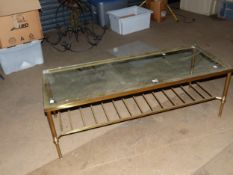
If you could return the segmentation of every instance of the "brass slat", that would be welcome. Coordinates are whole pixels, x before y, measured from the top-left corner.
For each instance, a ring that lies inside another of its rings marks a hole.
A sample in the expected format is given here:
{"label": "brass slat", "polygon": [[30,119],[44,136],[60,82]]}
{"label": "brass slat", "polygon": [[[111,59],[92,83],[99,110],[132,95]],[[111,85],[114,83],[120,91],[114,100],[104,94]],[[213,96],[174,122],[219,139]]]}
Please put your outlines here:
{"label": "brass slat", "polygon": [[156,101],[162,109],[164,108],[162,104],[156,96],[154,92],[152,92],[152,94]]}
{"label": "brass slat", "polygon": [[181,98],[183,97],[179,96],[179,95],[172,87],[171,89],[176,96],[185,104],[185,101]]}
{"label": "brass slat", "polygon": [[119,113],[119,112],[116,107],[115,102],[116,101],[112,100],[112,103],[115,110],[119,118],[121,119],[121,117]]}
{"label": "brass slat", "polygon": [[162,92],[164,95],[169,101],[174,107],[175,105],[175,104],[171,99],[165,92],[163,89]]}
{"label": "brass slat", "polygon": [[138,103],[135,98],[135,96],[133,96],[133,99],[136,104],[136,105],[140,111],[142,114],[143,112],[143,111],[139,104]]}
{"label": "brass slat", "polygon": [[90,106],[93,116],[95,122],[97,125],[98,122],[95,115],[94,110],[92,105],[90,105]]}
{"label": "brass slat", "polygon": [[73,131],[73,126],[71,117],[71,113],[69,109],[68,112],[68,118],[71,130],[72,129]]}
{"label": "brass slat", "polygon": [[190,97],[193,101],[196,101],[194,97],[190,96],[192,95],[188,93],[183,87],[184,86],[180,86],[180,87],[186,95]]}
{"label": "brass slat", "polygon": [[212,97],[212,95],[205,89],[197,82],[196,81],[197,86],[201,89],[210,97]]}
{"label": "brass slat", "polygon": [[122,100],[124,105],[125,105],[126,108],[131,117],[133,116],[128,107],[126,103],[124,97]]}
{"label": "brass slat", "polygon": [[168,108],[160,109],[162,110],[148,112],[132,117],[130,117],[122,118],[118,120],[114,120],[110,122],[103,123],[94,125],[93,126],[89,126],[77,129],[70,131],[67,132],[59,136],[60,139],[63,136],[67,135],[84,131],[92,129],[101,127],[118,123],[126,121],[140,118],[155,114],[164,112],[180,108],[197,104],[202,103],[213,100],[216,100],[215,96],[210,98],[204,99],[203,100],[195,101],[188,103],[180,105],[174,106]]}
{"label": "brass slat", "polygon": [[84,127],[85,125],[86,127],[86,125],[85,121],[83,117],[82,108],[79,108],[80,116]]}
{"label": "brass slat", "polygon": [[103,103],[101,103],[101,106],[103,110],[107,120],[110,121],[106,111]]}
{"label": "brass slat", "polygon": [[[201,102],[196,100],[190,93],[185,90],[183,86],[180,86],[180,87],[184,93],[194,101],[193,103],[186,103],[182,97],[172,88],[171,89],[174,94],[183,102],[183,105],[176,105],[173,100],[169,97],[165,90],[161,90],[162,94],[166,97],[173,106],[168,108],[164,107],[161,102],[159,98],[156,96],[155,92],[151,92],[156,101],[162,109],[155,111],[146,99],[145,94],[141,94],[146,103],[149,107],[151,111],[143,112],[142,108],[137,101],[135,96],[132,96],[132,98],[136,104],[141,113],[135,116],[133,116],[133,115],[129,108],[127,104],[126,99],[123,98],[121,99],[128,112],[130,115],[130,117],[122,118],[117,108],[114,100],[112,100],[112,103],[115,110],[119,118],[120,119],[116,120],[110,121],[109,117],[107,114],[106,109],[103,102],[102,101],[101,106],[103,110],[107,120],[107,123],[103,123],[103,125],[108,125],[112,123],[116,123],[137,118],[141,118],[137,116],[145,115],[149,115],[149,113],[153,114],[173,109],[174,108],[179,108],[183,106],[188,106],[191,104],[203,103]],[[86,126],[81,106],[79,109],[80,115],[82,120],[83,126],[81,129],[74,129],[73,126],[71,116],[71,112],[72,111],[68,110],[68,116],[69,122],[71,129],[72,130],[67,133],[73,132],[75,130],[82,130],[82,128],[90,128],[100,127],[98,122],[96,116],[93,106],[94,105],[90,105],[91,112],[92,112],[95,123],[95,125],[91,126]],[[62,116],[61,112],[58,112],[59,122],[61,130],[63,134],[61,136],[68,134],[66,133],[63,132],[64,129],[61,117],[63,117]],[[202,99],[208,101],[213,99],[211,98],[209,99],[205,98],[194,86],[193,88],[192,83],[190,86],[196,93],[202,97]],[[199,87],[209,95],[210,93],[203,88],[198,84],[198,88]]]}
{"label": "brass slat", "polygon": [[55,118],[59,117],[57,116],[57,112],[52,112],[52,114],[54,115],[54,119]]}
{"label": "brass slat", "polygon": [[61,132],[63,132],[63,126],[61,116],[61,112],[58,112],[59,122],[59,124]]}
{"label": "brass slat", "polygon": [[143,97],[145,101],[149,107],[152,112],[153,110],[153,108],[152,107],[147,100],[144,94],[142,94]]}
{"label": "brass slat", "polygon": [[190,87],[203,99],[205,99],[205,97],[199,92],[198,91],[194,86],[191,85],[193,84],[189,84]]}

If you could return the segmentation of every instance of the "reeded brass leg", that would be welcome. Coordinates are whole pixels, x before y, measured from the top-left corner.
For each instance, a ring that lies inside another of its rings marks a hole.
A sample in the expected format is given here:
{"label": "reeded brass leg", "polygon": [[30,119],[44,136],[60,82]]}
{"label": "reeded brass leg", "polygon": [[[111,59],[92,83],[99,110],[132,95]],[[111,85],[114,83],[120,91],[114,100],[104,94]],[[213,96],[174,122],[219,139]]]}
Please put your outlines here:
{"label": "reeded brass leg", "polygon": [[231,73],[228,73],[225,81],[223,93],[221,100],[221,103],[218,116],[221,117],[224,105],[225,104],[228,91],[231,79]]}
{"label": "reeded brass leg", "polygon": [[59,143],[59,139],[58,139],[55,127],[51,113],[52,112],[47,112],[48,123],[49,123],[50,128],[53,139],[54,144],[55,144],[58,155],[58,156],[61,160],[62,156],[62,155]]}

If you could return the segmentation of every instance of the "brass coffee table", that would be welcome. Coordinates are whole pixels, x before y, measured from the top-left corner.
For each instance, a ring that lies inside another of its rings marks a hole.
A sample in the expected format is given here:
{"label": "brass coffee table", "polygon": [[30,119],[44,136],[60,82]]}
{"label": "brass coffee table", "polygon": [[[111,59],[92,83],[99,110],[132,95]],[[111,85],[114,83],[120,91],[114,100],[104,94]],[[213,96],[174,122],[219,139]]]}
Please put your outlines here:
{"label": "brass coffee table", "polygon": [[[233,70],[230,66],[225,65],[210,54],[195,46],[188,48],[184,48],[167,51],[150,53],[138,56],[111,59],[70,66],[46,70],[43,71],[43,83],[44,111],[47,116],[53,139],[60,159],[62,155],[59,144],[60,137],[88,130],[139,118],[158,113],[214,100],[220,100],[219,116],[221,116],[226,98]],[[225,76],[226,78],[223,90],[222,96],[212,95],[209,91],[201,85],[206,80],[215,78]],[[139,112],[135,113],[136,109]]]}

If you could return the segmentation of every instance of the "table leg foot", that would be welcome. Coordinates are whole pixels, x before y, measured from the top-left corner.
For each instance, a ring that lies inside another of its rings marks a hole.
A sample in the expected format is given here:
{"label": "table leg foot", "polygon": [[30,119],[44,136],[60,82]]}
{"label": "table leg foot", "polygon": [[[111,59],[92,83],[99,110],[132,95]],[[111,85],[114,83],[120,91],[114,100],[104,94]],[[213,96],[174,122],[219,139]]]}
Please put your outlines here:
{"label": "table leg foot", "polygon": [[223,108],[225,103],[225,99],[224,102],[222,99],[220,106],[218,116],[221,117],[222,115]]}
{"label": "table leg foot", "polygon": [[62,159],[63,156],[62,155],[59,143],[59,140],[56,138],[54,138],[54,142],[57,152],[59,159]]}
{"label": "table leg foot", "polygon": [[59,143],[59,139],[58,139],[54,123],[51,112],[47,112],[46,115],[47,113],[47,117],[51,132],[53,139],[54,144],[55,144],[58,156],[61,160],[62,156],[62,155]]}
{"label": "table leg foot", "polygon": [[219,113],[218,116],[221,117],[223,111],[224,105],[226,101],[227,94],[228,92],[231,79],[231,73],[228,73],[225,81],[223,93],[221,100],[221,104],[219,109]]}

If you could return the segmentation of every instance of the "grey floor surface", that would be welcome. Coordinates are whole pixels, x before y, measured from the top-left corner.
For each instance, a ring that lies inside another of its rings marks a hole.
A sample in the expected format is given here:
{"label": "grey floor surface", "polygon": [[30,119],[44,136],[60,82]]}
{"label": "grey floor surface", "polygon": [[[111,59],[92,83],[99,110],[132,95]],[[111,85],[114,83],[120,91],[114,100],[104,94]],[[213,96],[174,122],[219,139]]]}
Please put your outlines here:
{"label": "grey floor surface", "polygon": [[[211,102],[164,113],[137,120],[89,131],[66,137],[61,140],[61,146],[65,157],[61,160],[57,160],[57,155],[52,140],[46,117],[43,112],[42,89],[42,70],[45,69],[104,59],[112,57],[108,50],[133,42],[142,42],[152,47],[160,49],[168,49],[185,46],[189,46],[195,43],[218,57],[227,64],[233,65],[233,22],[213,19],[209,17],[187,13],[184,15],[197,18],[194,23],[174,22],[171,16],[161,24],[152,23],[150,29],[124,36],[108,31],[99,45],[91,50],[82,53],[58,52],[45,43],[43,49],[45,64],[6,76],[5,80],[0,82],[0,139],[0,174],[11,175],[30,174],[34,175],[85,174],[106,174],[111,175],[115,174],[180,175],[233,175],[233,145],[233,85],[230,86],[229,94],[222,118],[217,117],[219,102]],[[216,93],[220,93],[225,79],[221,78],[215,81],[210,81],[208,86]],[[80,43],[80,48],[84,44]]]}

